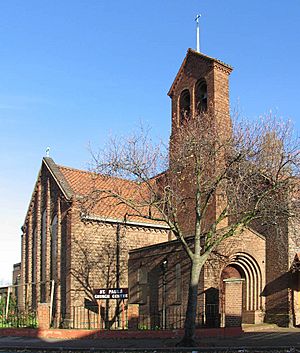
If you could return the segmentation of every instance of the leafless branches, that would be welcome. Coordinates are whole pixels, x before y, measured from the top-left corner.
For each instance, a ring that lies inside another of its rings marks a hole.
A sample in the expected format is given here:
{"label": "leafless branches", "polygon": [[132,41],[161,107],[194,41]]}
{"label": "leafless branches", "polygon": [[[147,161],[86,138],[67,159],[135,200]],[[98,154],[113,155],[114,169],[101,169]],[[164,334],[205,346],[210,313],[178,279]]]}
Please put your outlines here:
{"label": "leafless branches", "polygon": [[[282,217],[290,217],[295,215],[298,197],[299,173],[299,139],[294,134],[291,124],[271,116],[265,117],[256,122],[242,121],[233,121],[233,127],[220,127],[215,125],[217,120],[212,114],[203,112],[197,118],[184,121],[171,136],[169,151],[165,150],[161,144],[154,145],[149,138],[148,131],[142,131],[122,140],[112,139],[104,152],[97,155],[93,154],[94,172],[111,180],[110,186],[96,189],[92,192],[97,196],[92,203],[106,202],[113,207],[123,207],[125,220],[132,217],[166,223],[180,242],[191,260],[191,282],[188,308],[192,313],[186,320],[187,325],[192,333],[195,311],[195,303],[200,271],[203,265],[210,255],[218,246],[224,240],[239,233],[254,222],[273,222]],[[193,237],[193,242],[186,241],[186,237]]]}

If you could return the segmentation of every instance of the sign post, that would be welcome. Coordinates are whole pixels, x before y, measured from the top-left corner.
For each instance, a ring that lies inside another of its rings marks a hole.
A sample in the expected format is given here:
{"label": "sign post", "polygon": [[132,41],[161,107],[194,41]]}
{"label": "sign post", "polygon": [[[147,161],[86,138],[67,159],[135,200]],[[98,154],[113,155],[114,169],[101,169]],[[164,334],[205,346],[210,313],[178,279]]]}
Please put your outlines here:
{"label": "sign post", "polygon": [[101,302],[101,300],[97,300],[98,308],[98,325],[99,329],[102,329],[103,328],[101,324],[101,305],[102,307]]}
{"label": "sign post", "polygon": [[122,328],[124,331],[125,327],[125,311],[124,298],[122,301]]}

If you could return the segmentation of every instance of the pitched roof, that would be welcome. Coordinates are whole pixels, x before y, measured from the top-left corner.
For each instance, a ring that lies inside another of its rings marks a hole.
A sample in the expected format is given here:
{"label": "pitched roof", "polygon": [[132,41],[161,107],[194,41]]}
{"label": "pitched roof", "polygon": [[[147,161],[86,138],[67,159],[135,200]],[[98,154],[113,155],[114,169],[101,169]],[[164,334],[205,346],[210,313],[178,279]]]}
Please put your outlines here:
{"label": "pitched roof", "polygon": [[219,60],[209,56],[205,55],[194,50],[190,48],[189,48],[180,68],[169,90],[168,95],[172,96],[174,90],[183,71],[183,70],[187,63],[189,58],[193,56],[200,60],[204,60],[204,61],[212,63],[216,63],[218,64],[229,73],[234,69],[229,65]]}
{"label": "pitched roof", "polygon": [[88,194],[92,192],[96,189],[110,189],[116,187],[116,185],[121,185],[129,187],[133,187],[136,183],[132,181],[124,179],[102,175],[92,172],[63,166],[57,165],[58,170],[60,171],[65,178],[71,188],[73,193],[79,196],[83,196]]}
{"label": "pitched roof", "polygon": [[73,195],[73,191],[69,184],[65,178],[63,173],[61,173],[60,169],[50,157],[44,157],[43,159],[43,163],[45,164],[52,175],[60,187],[62,191],[68,200],[70,200],[71,199]]}
{"label": "pitched roof", "polygon": [[[127,221],[159,225],[164,225],[164,222],[156,221],[151,218],[158,213],[154,210],[152,216],[149,216],[149,209],[146,205],[149,198],[149,193],[145,185],[129,180],[113,177],[97,174],[93,172],[85,171],[57,165],[57,169],[64,179],[71,190],[73,195],[80,199],[83,210],[91,218],[97,219],[98,218],[120,220],[124,221],[125,217]],[[140,205],[137,210],[138,212],[122,201],[122,198],[138,202]],[[138,213],[142,214],[139,217]]]}
{"label": "pitched roof", "polygon": [[[165,222],[153,219],[149,214],[149,207],[145,206],[149,198],[149,193],[145,185],[129,180],[97,174],[93,172],[86,171],[58,165],[54,162],[52,158],[44,157],[38,175],[25,218],[24,225],[26,224],[30,210],[34,204],[34,198],[37,191],[43,169],[45,166],[56,182],[67,201],[72,202],[73,198],[79,199],[83,208],[86,212],[85,218],[93,220],[106,221],[110,223],[124,223],[126,217],[127,224],[137,225],[156,228],[169,229]],[[119,199],[112,194],[117,194],[126,199],[137,200],[141,205],[138,209],[140,215]],[[153,215],[158,215],[157,211],[151,210]],[[143,200],[146,201],[144,207],[142,206]]]}

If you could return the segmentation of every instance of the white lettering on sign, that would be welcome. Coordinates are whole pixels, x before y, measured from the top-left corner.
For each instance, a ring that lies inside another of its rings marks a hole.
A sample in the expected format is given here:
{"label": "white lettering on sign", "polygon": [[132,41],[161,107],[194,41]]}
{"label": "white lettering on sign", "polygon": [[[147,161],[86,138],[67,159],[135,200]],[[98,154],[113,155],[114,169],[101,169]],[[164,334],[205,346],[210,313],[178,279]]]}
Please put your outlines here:
{"label": "white lettering on sign", "polygon": [[119,294],[123,293],[123,290],[121,289],[112,289],[108,290],[108,293],[111,294]]}
{"label": "white lettering on sign", "polygon": [[101,288],[103,289],[95,289],[94,292],[94,298],[97,299],[128,299],[128,288],[109,288],[105,289]]}
{"label": "white lettering on sign", "polygon": [[102,294],[96,295],[98,294],[94,295],[94,298],[97,299],[110,299],[110,295]]}

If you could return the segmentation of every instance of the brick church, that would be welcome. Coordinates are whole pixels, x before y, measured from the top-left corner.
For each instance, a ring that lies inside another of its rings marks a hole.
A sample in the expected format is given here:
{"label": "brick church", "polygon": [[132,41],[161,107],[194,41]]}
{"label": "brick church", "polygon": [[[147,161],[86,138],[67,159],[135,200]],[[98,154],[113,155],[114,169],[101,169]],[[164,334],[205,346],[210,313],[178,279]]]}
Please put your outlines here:
{"label": "brick church", "polygon": [[[187,301],[188,285],[190,273],[190,262],[180,243],[176,240],[166,223],[136,216],[126,217],[129,207],[113,199],[87,200],[93,204],[92,212],[84,213],[82,203],[93,190],[101,189],[120,190],[127,198],[135,194],[138,187],[136,182],[57,165],[50,157],[45,157],[42,162],[22,230],[22,267],[21,272],[22,294],[22,305],[35,310],[40,303],[51,303],[52,325],[56,327],[75,327],[76,308],[81,308],[80,313],[89,313],[95,288],[112,288],[129,287],[128,306],[135,306],[139,313],[140,328],[182,328]],[[231,324],[225,320],[227,313],[241,312],[242,323],[274,322],[282,325],[299,324],[299,313],[300,308],[298,264],[299,240],[297,234],[298,226],[295,221],[282,223],[280,240],[275,234],[275,229],[259,227],[245,229],[243,233],[226,240],[219,246],[218,252],[227,256],[209,258],[200,276],[197,310],[197,325],[209,327],[225,326]],[[232,70],[230,66],[218,60],[189,49],[168,93],[172,102],[172,125],[171,142],[181,121],[187,113],[190,119],[195,118],[199,109],[204,110],[211,105],[217,114],[216,123],[225,134],[230,133],[231,125],[229,110],[229,76]],[[112,321],[118,317],[116,306],[107,304],[104,314]],[[193,220],[187,213],[184,217],[186,235],[191,233]],[[217,214],[218,202],[211,211],[212,216]]]}

